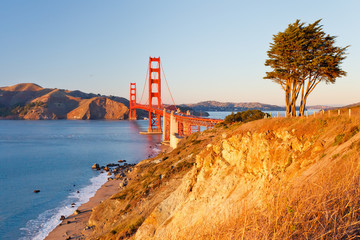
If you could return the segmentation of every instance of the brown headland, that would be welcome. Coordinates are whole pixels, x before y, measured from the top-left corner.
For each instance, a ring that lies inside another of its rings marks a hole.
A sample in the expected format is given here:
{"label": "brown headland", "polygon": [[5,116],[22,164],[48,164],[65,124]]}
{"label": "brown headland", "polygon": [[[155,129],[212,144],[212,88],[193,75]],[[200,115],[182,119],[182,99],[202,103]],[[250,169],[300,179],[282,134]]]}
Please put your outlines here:
{"label": "brown headland", "polygon": [[23,119],[30,120],[53,119],[79,119],[83,120],[94,119],[99,119],[120,120],[128,118],[128,107],[129,103],[127,99],[118,97],[101,96],[97,94],[90,93],[88,94],[77,90],[73,91],[61,89],[45,88],[33,83],[23,83],[12,86],[0,88],[0,117],[7,119]]}

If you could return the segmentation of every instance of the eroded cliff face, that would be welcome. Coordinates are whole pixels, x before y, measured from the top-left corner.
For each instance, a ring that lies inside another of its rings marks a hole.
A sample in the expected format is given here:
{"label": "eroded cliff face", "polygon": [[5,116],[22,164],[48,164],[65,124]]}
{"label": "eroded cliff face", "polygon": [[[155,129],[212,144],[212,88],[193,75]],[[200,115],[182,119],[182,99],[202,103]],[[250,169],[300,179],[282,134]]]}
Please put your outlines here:
{"label": "eroded cliff face", "polygon": [[266,206],[266,188],[270,181],[278,179],[281,175],[290,173],[289,168],[299,168],[296,159],[311,149],[315,142],[310,138],[300,139],[292,133],[284,130],[248,133],[247,132],[228,136],[224,134],[220,142],[209,144],[196,158],[196,166],[184,177],[181,185],[170,197],[161,203],[145,221],[136,233],[135,239],[175,239],[180,236],[184,236],[188,229],[202,229],[205,222],[213,224],[223,221],[228,216],[239,206],[239,202],[246,198],[248,203],[257,207]]}
{"label": "eroded cliff face", "polygon": [[[126,238],[147,239],[253,239],[316,238],[324,234],[330,238],[341,236],[353,236],[355,224],[360,230],[357,218],[360,218],[360,212],[349,214],[349,209],[359,209],[360,205],[360,170],[359,160],[360,144],[360,122],[358,118],[351,119],[340,117],[327,118],[323,117],[318,119],[267,119],[244,124],[236,124],[229,127],[218,128],[184,139],[177,148],[168,154],[161,155],[158,159],[151,159],[141,163],[129,182],[130,190],[125,188],[115,197],[94,210],[92,221],[98,234],[92,235],[101,239],[121,239]],[[162,169],[161,179],[156,182],[157,188],[151,188],[150,193],[144,195],[143,191],[135,192],[131,181],[137,181],[148,190],[147,180],[158,173],[158,169]],[[177,183],[172,185],[168,179],[166,171],[171,172],[176,165],[193,157],[189,170],[176,175]],[[122,224],[138,217],[136,224]],[[130,200],[141,194],[138,202]],[[106,212],[106,220],[101,216],[101,212]],[[331,231],[335,228],[341,228],[335,233]],[[161,196],[154,202],[154,196]],[[195,149],[202,150],[195,153]]]}

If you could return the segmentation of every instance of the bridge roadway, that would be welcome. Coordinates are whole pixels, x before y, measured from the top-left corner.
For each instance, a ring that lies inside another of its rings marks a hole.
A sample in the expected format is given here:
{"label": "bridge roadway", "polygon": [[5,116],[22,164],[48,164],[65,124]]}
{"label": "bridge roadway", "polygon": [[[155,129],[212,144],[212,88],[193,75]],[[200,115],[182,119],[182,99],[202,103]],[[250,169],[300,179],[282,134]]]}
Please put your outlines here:
{"label": "bridge roadway", "polygon": [[[201,126],[205,127],[210,128],[217,124],[218,123],[222,122],[224,120],[219,119],[215,119],[200,117],[189,115],[185,115],[187,114],[179,112],[181,113],[174,112],[173,114],[177,122],[186,122],[190,124],[190,125]],[[164,111],[166,115],[165,118],[170,120],[171,112],[172,111],[166,110],[166,108],[156,108],[152,107],[151,112],[164,117]],[[133,108],[140,109],[147,111],[150,111],[150,109],[149,105],[137,104],[133,106]]]}

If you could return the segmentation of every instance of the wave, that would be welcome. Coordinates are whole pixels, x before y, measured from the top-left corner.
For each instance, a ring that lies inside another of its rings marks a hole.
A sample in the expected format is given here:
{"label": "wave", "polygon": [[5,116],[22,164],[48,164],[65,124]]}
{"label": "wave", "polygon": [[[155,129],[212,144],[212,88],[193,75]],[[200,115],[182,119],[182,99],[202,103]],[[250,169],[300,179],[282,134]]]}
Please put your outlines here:
{"label": "wave", "polygon": [[75,210],[75,208],[71,207],[71,203],[75,203],[77,207],[84,203],[88,202],[90,198],[94,196],[97,190],[106,182],[108,177],[107,173],[102,173],[97,176],[90,179],[91,184],[80,189],[78,193],[73,191],[60,205],[60,206],[53,209],[48,210],[42,213],[35,219],[30,220],[26,223],[26,227],[19,229],[24,232],[24,237],[20,238],[20,240],[40,240],[44,239],[47,235],[61,223],[60,217],[63,215],[67,217],[72,214]]}

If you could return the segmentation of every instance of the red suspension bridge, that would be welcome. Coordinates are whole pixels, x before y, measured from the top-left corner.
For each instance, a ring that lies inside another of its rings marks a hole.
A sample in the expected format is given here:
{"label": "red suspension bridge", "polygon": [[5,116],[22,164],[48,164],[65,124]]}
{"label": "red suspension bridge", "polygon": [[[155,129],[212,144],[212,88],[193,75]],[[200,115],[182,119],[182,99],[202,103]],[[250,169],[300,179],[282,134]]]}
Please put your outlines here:
{"label": "red suspension bridge", "polygon": [[[192,116],[189,112],[185,113],[180,112],[176,107],[175,103],[169,90],[173,105],[167,105],[163,104],[161,96],[161,74],[162,72],[167,85],[167,83],[160,60],[160,57],[156,58],[149,57],[148,71],[145,83],[144,90],[145,91],[147,80],[148,82],[148,98],[145,104],[138,103],[136,98],[137,92],[136,83],[130,83],[130,111],[129,120],[137,120],[136,109],[141,109],[149,112],[148,122],[149,121],[147,134],[163,134],[163,141],[168,141],[172,142],[172,138],[176,138],[189,135],[194,132],[200,131],[200,127],[212,128],[216,124],[223,121],[219,119],[214,119]],[[163,127],[161,127],[161,117],[163,117]]]}

